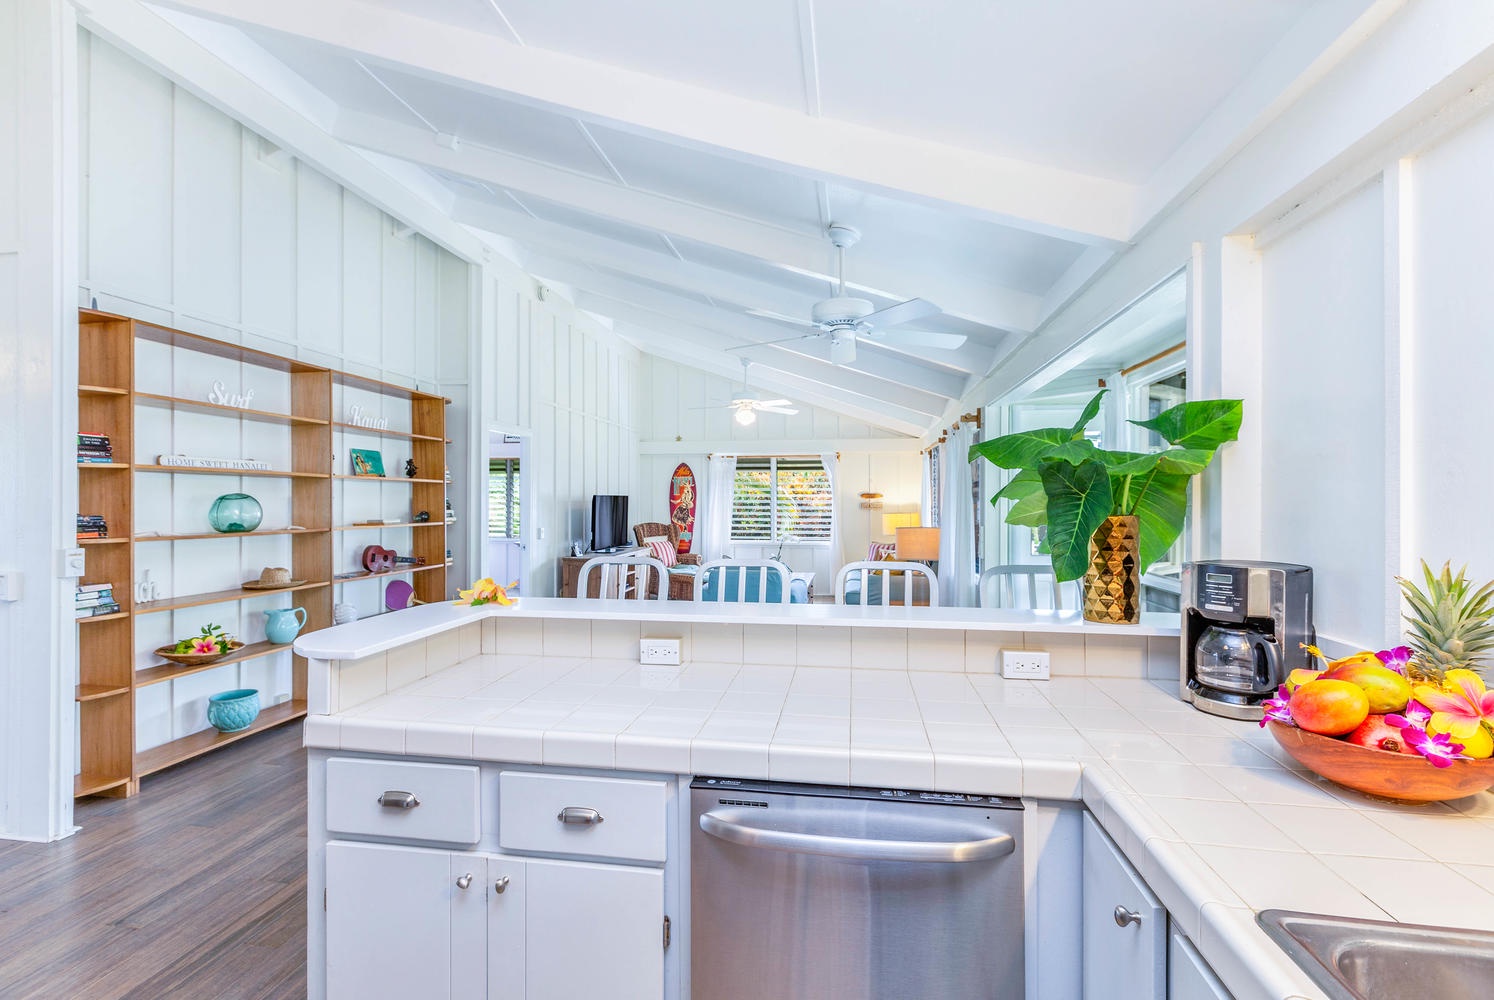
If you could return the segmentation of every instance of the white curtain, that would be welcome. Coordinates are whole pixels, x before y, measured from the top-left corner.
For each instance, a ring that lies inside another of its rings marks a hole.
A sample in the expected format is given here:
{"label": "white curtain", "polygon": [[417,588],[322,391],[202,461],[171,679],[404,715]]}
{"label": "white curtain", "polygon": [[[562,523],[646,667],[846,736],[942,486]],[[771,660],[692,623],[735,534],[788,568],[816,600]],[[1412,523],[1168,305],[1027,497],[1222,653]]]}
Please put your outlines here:
{"label": "white curtain", "polygon": [[841,531],[840,518],[834,508],[837,508],[838,464],[839,457],[837,452],[826,452],[819,456],[829,480],[829,494],[832,499],[831,534],[829,546],[830,562],[829,573],[832,578],[840,569],[844,561],[841,549]]}
{"label": "white curtain", "polygon": [[977,437],[974,423],[964,423],[949,433],[940,451],[940,553],[939,570],[942,606],[973,607],[977,605],[977,577],[975,571],[975,539],[972,471],[967,452]]}
{"label": "white curtain", "polygon": [[736,457],[729,455],[714,455],[708,459],[703,510],[703,523],[699,532],[700,544],[698,550],[706,560],[725,558],[729,553],[732,504]]}

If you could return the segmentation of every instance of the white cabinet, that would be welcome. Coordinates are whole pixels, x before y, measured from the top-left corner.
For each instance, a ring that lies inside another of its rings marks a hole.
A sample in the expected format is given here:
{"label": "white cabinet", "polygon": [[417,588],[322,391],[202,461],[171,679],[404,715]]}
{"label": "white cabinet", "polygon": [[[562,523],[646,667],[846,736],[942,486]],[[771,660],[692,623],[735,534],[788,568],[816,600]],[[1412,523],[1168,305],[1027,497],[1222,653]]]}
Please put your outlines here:
{"label": "white cabinet", "polygon": [[663,995],[663,870],[373,844],[332,842],[326,848],[327,1000],[531,1000],[591,996],[622,1000],[659,1000]]}
{"label": "white cabinet", "polygon": [[1168,1000],[1234,1000],[1231,995],[1186,936],[1174,928],[1169,935],[1168,948]]}
{"label": "white cabinet", "polygon": [[1166,990],[1167,934],[1166,911],[1091,815],[1085,813],[1083,835],[1083,904],[1082,933],[1084,997],[1089,1000],[1162,1000]]}

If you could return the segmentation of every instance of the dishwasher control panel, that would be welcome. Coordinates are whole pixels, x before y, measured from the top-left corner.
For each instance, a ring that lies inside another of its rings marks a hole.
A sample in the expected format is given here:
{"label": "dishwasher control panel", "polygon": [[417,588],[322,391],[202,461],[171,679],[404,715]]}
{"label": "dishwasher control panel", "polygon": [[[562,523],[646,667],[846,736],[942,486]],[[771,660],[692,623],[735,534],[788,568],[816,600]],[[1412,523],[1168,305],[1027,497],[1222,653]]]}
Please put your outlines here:
{"label": "dishwasher control panel", "polygon": [[[691,789],[719,791],[724,796],[751,794],[801,795],[828,798],[892,801],[1021,810],[1022,806],[1018,798],[949,792],[764,781],[734,778],[697,776],[692,782]],[[763,803],[741,800],[721,804],[749,806]]]}

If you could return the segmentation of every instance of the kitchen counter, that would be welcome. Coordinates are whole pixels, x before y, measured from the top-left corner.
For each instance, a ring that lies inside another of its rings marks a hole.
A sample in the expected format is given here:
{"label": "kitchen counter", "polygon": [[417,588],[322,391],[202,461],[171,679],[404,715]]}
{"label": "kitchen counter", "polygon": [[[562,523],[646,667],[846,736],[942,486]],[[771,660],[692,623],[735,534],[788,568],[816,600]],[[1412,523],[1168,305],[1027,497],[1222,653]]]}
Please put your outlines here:
{"label": "kitchen counter", "polygon": [[[307,718],[306,744],[317,748],[595,768],[893,786],[1083,802],[1114,839],[1227,986],[1241,1000],[1324,996],[1255,925],[1254,911],[1271,907],[1494,930],[1494,793],[1422,807],[1378,801],[1318,779],[1287,758],[1259,726],[1204,715],[1177,699],[1176,681],[1162,677],[1062,677],[1040,682],[1002,680],[979,660],[919,654],[916,627],[900,668],[743,662],[691,662],[682,667],[643,667],[619,656],[503,652],[506,625],[483,618],[481,634],[468,617],[439,662],[424,644],[384,645],[371,659],[382,685],[348,709]],[[327,641],[325,631],[302,638],[301,651],[369,650],[391,637]],[[403,611],[368,624],[388,628],[407,615],[406,643],[433,623]]]}

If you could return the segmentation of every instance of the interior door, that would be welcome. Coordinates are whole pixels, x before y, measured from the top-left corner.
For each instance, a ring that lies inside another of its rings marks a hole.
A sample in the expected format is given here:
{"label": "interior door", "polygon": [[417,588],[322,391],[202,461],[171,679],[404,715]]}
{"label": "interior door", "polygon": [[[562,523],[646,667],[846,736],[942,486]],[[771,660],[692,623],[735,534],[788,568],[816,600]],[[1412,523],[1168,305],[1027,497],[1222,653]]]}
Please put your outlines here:
{"label": "interior door", "polygon": [[1086,1000],[1163,1000],[1166,994],[1166,911],[1091,815],[1085,813],[1083,826],[1082,919],[1083,988]]}

